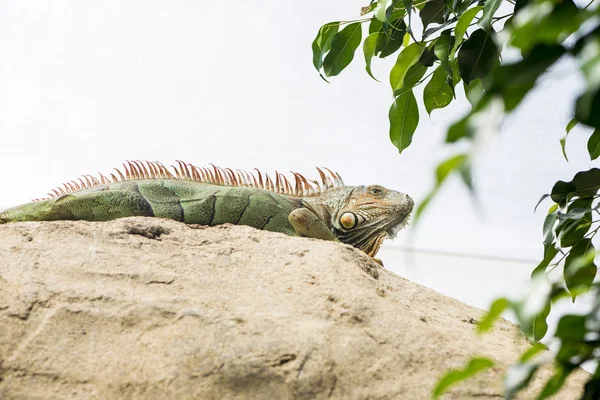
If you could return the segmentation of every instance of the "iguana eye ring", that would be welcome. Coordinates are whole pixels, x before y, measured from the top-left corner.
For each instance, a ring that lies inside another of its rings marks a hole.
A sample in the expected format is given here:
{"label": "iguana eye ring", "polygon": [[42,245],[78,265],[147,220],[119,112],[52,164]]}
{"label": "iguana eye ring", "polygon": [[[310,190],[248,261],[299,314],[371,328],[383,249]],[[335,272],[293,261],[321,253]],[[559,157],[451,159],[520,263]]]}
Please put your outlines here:
{"label": "iguana eye ring", "polygon": [[369,192],[370,192],[371,195],[377,196],[381,195],[382,191],[381,189],[377,188],[371,188]]}
{"label": "iguana eye ring", "polygon": [[353,212],[346,212],[341,215],[341,216],[339,220],[340,223],[343,228],[347,229],[351,229],[355,227],[357,223],[357,219]]}

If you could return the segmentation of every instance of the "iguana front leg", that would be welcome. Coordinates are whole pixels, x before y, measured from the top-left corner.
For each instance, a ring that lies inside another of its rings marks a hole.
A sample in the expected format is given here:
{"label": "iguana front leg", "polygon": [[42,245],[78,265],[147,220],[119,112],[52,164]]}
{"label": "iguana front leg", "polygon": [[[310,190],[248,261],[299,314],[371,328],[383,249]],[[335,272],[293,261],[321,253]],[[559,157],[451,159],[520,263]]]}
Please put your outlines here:
{"label": "iguana front leg", "polygon": [[299,208],[294,210],[289,214],[288,219],[298,236],[301,236],[339,242],[339,240],[331,231],[327,226],[317,215],[307,208]]}

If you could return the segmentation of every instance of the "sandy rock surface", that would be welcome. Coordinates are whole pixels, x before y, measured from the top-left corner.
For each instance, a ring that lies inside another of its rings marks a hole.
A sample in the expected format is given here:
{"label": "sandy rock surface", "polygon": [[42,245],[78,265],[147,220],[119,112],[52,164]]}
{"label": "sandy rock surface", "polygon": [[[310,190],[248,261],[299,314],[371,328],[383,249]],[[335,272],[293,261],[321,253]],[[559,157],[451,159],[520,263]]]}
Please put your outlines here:
{"label": "sandy rock surface", "polygon": [[[492,355],[498,363],[492,370],[451,390],[446,399],[502,398],[502,373],[528,345],[511,323],[501,321],[492,333],[478,338],[474,333],[474,321],[480,319],[483,312],[408,281],[384,269],[359,252],[347,246],[232,226],[192,227],[168,220],[131,218],[104,223],[66,222],[9,224],[0,226],[0,399],[166,399],[429,399],[433,385],[446,368],[462,366],[472,354]],[[580,370],[556,399],[575,399],[587,374]],[[545,370],[538,373],[533,390],[521,396],[530,399],[551,374]]]}

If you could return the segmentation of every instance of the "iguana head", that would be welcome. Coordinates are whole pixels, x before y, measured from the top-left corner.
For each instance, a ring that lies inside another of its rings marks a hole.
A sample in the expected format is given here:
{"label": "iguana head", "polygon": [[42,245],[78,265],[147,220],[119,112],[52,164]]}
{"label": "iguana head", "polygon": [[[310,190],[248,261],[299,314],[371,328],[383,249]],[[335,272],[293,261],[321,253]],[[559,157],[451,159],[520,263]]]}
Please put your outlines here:
{"label": "iguana head", "polygon": [[363,251],[372,257],[377,253],[384,239],[393,238],[407,223],[414,206],[414,201],[410,196],[378,185],[366,186],[344,187],[347,191],[345,198],[340,201],[337,207],[333,207],[332,218],[333,231],[340,241],[353,246]]}

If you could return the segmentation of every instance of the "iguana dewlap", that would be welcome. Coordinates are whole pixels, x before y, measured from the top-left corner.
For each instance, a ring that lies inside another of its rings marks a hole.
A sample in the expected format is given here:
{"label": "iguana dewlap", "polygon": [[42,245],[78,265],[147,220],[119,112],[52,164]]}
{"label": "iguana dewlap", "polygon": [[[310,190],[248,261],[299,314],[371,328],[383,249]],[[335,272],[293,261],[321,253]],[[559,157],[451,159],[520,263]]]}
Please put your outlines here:
{"label": "iguana dewlap", "polygon": [[298,173],[294,173],[294,185],[282,174],[276,172],[274,181],[266,175],[215,167],[201,168],[181,162],[170,172],[162,163],[135,161],[124,163],[124,173],[117,169],[109,178],[101,174],[99,179],[88,175],[66,184],[50,193],[48,198],[41,199],[0,212],[0,222],[70,220],[105,221],[123,217],[142,216],[167,218],[190,224],[215,225],[227,223],[250,226],[259,229],[284,233],[291,236],[302,236],[342,242],[353,246],[374,257],[385,238],[393,238],[409,219],[414,203],[408,195],[378,186],[345,186],[339,175],[325,168],[326,173],[317,167],[321,180],[310,182]]}

